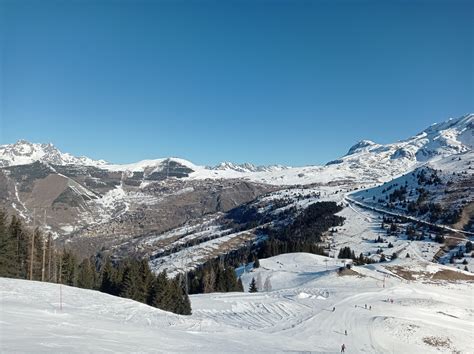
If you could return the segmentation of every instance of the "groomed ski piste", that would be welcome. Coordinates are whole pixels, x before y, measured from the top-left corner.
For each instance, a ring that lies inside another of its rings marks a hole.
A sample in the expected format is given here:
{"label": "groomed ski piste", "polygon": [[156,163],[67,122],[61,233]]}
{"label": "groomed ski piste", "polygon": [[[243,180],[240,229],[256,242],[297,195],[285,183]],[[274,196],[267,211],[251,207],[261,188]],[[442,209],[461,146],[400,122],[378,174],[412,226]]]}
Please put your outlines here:
{"label": "groomed ski piste", "polygon": [[[472,353],[474,340],[474,284],[470,274],[418,259],[398,259],[394,262],[352,268],[341,275],[338,271],[345,261],[304,253],[292,253],[260,260],[260,268],[243,274],[242,279],[246,290],[252,278],[271,286],[271,290],[254,293],[216,293],[191,296],[193,312],[192,316],[179,316],[133,301],[93,291],[46,283],[0,278],[0,352],[174,352],[217,353],[240,352],[294,352],[339,353],[343,343],[346,347],[346,353]],[[60,306],[60,289],[62,296],[62,310]]]}

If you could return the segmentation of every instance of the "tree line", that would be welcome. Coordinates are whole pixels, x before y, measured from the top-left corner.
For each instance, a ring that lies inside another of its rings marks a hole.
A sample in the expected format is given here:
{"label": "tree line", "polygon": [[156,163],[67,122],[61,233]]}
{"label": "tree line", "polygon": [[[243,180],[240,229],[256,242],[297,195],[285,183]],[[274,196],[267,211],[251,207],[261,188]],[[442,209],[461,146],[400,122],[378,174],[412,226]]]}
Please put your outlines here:
{"label": "tree line", "polygon": [[155,276],[151,270],[146,260],[128,259],[112,262],[111,258],[103,255],[79,260],[72,251],[66,249],[56,250],[51,234],[45,235],[37,228],[31,231],[14,215],[9,222],[5,212],[0,211],[0,276],[5,277],[58,283],[87,289],[91,289],[118,296],[142,302],[161,309],[184,315],[191,314],[191,307],[186,287],[186,280],[182,275],[169,279],[165,271]]}

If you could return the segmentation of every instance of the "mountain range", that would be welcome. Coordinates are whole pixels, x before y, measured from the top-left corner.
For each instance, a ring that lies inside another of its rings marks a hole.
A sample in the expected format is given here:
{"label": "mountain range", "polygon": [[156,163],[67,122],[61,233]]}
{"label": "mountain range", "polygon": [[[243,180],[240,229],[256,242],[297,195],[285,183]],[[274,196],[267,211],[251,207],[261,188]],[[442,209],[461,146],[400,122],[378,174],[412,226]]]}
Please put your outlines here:
{"label": "mountain range", "polygon": [[[20,215],[30,226],[34,224],[53,234],[57,241],[66,243],[81,250],[86,255],[103,248],[115,248],[133,239],[147,239],[188,225],[209,225],[209,220],[217,220],[220,215],[247,203],[263,198],[269,194],[297,188],[313,188],[315,192],[334,196],[339,190],[346,191],[376,187],[424,166],[432,165],[453,156],[463,156],[464,161],[471,159],[474,140],[474,113],[433,125],[413,137],[390,144],[379,144],[369,140],[361,141],[351,147],[346,155],[323,166],[290,167],[282,166],[258,166],[225,162],[213,167],[195,165],[191,162],[180,158],[165,158],[141,161],[129,164],[115,164],[86,157],[76,157],[60,151],[52,144],[39,144],[20,140],[14,144],[0,145],[0,200],[9,213]],[[450,173],[466,168],[466,165],[442,163]]]}

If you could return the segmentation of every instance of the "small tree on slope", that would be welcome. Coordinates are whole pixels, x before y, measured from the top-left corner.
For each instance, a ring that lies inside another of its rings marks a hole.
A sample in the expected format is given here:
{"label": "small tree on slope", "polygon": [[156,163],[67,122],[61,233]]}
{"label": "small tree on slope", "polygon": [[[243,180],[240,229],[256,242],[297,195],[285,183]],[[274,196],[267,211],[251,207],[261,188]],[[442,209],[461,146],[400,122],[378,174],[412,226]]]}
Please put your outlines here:
{"label": "small tree on slope", "polygon": [[256,283],[255,278],[252,278],[249,288],[249,292],[252,293],[258,292],[257,286]]}

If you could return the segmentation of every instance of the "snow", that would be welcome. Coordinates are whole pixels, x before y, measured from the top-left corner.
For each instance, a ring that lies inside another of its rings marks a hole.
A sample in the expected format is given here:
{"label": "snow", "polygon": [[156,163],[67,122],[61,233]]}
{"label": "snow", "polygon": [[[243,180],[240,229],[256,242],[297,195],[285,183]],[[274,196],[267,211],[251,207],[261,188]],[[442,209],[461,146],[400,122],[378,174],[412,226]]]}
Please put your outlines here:
{"label": "snow", "polygon": [[[0,351],[5,352],[157,352],[275,352],[292,351],[326,353],[338,353],[343,342],[349,353],[433,353],[472,352],[474,325],[472,320],[473,306],[473,283],[463,282],[454,283],[442,282],[404,281],[379,265],[353,268],[359,276],[338,276],[335,270],[336,263],[326,270],[325,257],[299,253],[283,255],[261,260],[261,267],[243,276],[244,285],[259,274],[270,276],[274,291],[254,293],[212,293],[191,296],[193,316],[179,316],[132,301],[93,291],[62,286],[63,307],[59,308],[60,285],[0,278]],[[425,263],[418,265],[437,271],[444,266]],[[385,276],[385,287],[381,287]],[[415,268],[418,261],[412,261]]]}
{"label": "snow", "polygon": [[51,144],[43,144],[33,143],[23,140],[19,140],[14,144],[0,145],[0,166],[11,166],[29,164],[37,161],[41,161],[45,163],[49,163],[61,165],[77,165],[94,166],[99,167],[105,165],[107,161],[101,160],[94,160],[87,157],[76,157],[68,153],[61,153],[56,147]]}
{"label": "snow", "polygon": [[81,164],[94,166],[111,171],[145,172],[150,173],[163,170],[170,161],[175,162],[192,170],[188,179],[244,179],[255,182],[276,185],[315,184],[380,183],[391,179],[398,175],[405,173],[430,161],[453,154],[463,153],[472,149],[474,113],[439,124],[430,127],[418,135],[396,143],[383,145],[377,144],[369,140],[363,140],[352,147],[347,155],[336,161],[323,166],[287,167],[278,165],[268,166],[256,166],[247,163],[238,165],[230,162],[225,162],[214,167],[198,166],[184,159],[174,157],[139,161],[131,164],[109,164],[102,160],[96,161],[84,157],[78,158],[66,153],[62,153],[50,144],[34,144],[24,141],[20,141],[15,144],[0,146],[0,165],[16,165],[30,163],[38,160],[55,164]]}

